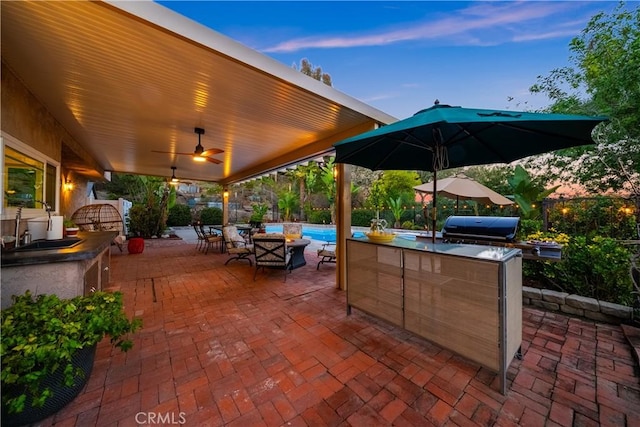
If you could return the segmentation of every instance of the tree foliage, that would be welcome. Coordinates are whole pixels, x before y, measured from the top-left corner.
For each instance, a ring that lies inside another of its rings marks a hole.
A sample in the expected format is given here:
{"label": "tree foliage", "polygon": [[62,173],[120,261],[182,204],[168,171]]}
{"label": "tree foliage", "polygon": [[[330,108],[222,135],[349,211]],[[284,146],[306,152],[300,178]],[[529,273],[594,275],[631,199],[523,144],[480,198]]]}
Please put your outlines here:
{"label": "tree foliage", "polygon": [[610,118],[610,123],[599,125],[594,136],[596,145],[570,149],[539,158],[536,164],[543,174],[581,185],[591,191],[597,192],[626,190],[640,196],[639,180],[640,176],[640,83],[640,5],[629,11],[622,1],[611,14],[601,13],[593,16],[581,34],[572,40],[569,47],[571,52],[569,60],[572,65],[552,70],[548,76],[539,76],[537,83],[530,88],[532,92],[546,94],[553,103],[547,110],[556,113],[589,114],[604,114]]}
{"label": "tree foliage", "polygon": [[324,73],[320,66],[315,67],[310,63],[308,59],[303,58],[300,63],[299,68],[296,64],[292,64],[294,69],[299,69],[299,71],[304,74],[324,83],[329,86],[332,86],[332,82],[331,77],[328,73]]}
{"label": "tree foliage", "polygon": [[535,202],[539,202],[556,190],[559,186],[546,189],[538,182],[530,176],[530,175],[522,166],[518,165],[515,169],[513,176],[508,178],[508,182],[512,189],[513,196],[515,201],[526,218],[532,218],[541,215],[541,209],[535,209]]}

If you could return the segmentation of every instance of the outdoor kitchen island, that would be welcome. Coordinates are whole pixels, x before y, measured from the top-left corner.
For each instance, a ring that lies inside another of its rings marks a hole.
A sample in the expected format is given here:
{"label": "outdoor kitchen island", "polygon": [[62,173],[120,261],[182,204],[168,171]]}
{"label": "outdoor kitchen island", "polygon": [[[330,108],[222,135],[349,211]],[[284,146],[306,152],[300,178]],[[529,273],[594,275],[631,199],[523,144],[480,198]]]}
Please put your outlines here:
{"label": "outdoor kitchen island", "polygon": [[70,247],[62,248],[27,250],[3,250],[1,261],[2,272],[1,277],[1,303],[2,309],[10,306],[12,302],[11,295],[22,294],[29,289],[33,295],[44,294],[55,294],[62,298],[70,298],[81,295],[85,295],[93,289],[100,290],[107,285],[110,279],[110,249],[111,243],[118,233],[111,231],[77,233],[79,241]]}
{"label": "outdoor kitchen island", "polygon": [[498,373],[502,393],[506,395],[506,372],[514,356],[519,355],[522,338],[522,255],[520,249],[513,248],[444,243],[428,243],[396,237],[391,243],[374,243],[363,237],[347,239],[347,314],[351,314],[351,309],[356,308],[414,333]]}

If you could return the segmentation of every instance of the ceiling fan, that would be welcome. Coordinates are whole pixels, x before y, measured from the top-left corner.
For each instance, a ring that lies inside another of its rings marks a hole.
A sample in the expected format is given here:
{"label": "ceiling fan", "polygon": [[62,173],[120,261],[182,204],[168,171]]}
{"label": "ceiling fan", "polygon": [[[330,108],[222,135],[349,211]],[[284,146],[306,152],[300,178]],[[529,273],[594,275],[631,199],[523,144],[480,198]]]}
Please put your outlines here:
{"label": "ceiling fan", "polygon": [[201,135],[205,133],[205,129],[196,127],[194,131],[198,136],[198,143],[193,153],[181,152],[160,151],[156,150],[152,150],[152,152],[161,153],[165,153],[179,155],[189,155],[193,157],[194,161],[204,162],[207,161],[216,164],[222,163],[222,161],[218,159],[209,156],[222,153],[225,151],[223,150],[214,148],[205,150],[201,143]]}

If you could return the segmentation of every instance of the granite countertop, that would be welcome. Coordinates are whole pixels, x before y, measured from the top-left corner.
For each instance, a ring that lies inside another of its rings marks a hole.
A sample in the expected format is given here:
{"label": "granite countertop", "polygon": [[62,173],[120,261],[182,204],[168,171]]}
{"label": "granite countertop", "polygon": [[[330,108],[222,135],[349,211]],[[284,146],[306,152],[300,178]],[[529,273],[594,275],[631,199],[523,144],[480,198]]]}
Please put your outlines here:
{"label": "granite countertop", "polygon": [[101,232],[79,232],[77,236],[82,240],[77,244],[70,248],[46,249],[23,251],[7,250],[2,250],[1,261],[1,267],[22,266],[61,262],[88,260],[95,258],[105,249],[109,247],[112,241],[118,234],[116,231],[103,231]]}
{"label": "granite countertop", "polygon": [[424,241],[416,240],[408,240],[397,236],[392,242],[386,243],[371,242],[367,237],[355,237],[347,239],[384,246],[394,247],[442,254],[491,261],[502,262],[516,256],[522,256],[522,250],[515,248],[466,244],[444,243],[428,243]]}

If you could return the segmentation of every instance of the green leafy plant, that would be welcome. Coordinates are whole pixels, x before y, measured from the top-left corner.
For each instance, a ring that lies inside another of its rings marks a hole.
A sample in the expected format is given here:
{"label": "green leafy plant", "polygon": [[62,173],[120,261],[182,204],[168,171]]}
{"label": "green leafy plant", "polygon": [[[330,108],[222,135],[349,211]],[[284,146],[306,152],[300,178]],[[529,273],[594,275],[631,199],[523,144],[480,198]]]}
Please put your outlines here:
{"label": "green leafy plant", "polygon": [[394,228],[401,228],[401,218],[405,210],[403,207],[401,197],[397,197],[396,199],[390,198],[388,201],[390,208],[390,210],[394,218]]}
{"label": "green leafy plant", "polygon": [[314,224],[331,224],[331,212],[328,210],[312,210],[308,215],[308,222]]}
{"label": "green leafy plant", "polygon": [[63,226],[66,228],[76,228],[77,226],[75,222],[72,219],[68,218],[64,218],[63,221]]}
{"label": "green leafy plant", "polygon": [[180,204],[176,204],[169,209],[167,221],[167,225],[172,226],[186,226],[191,224],[192,220],[191,209],[188,205]]}
{"label": "green leafy plant", "polygon": [[548,189],[544,189],[541,184],[537,183],[523,167],[519,165],[515,168],[513,177],[508,178],[508,182],[512,189],[515,202],[518,204],[524,216],[531,219],[535,216],[541,212],[535,208],[535,202],[541,201],[555,191],[560,185]]}
{"label": "green leafy plant", "polygon": [[129,209],[128,229],[131,236],[137,236],[147,238],[154,236],[160,236],[164,230],[164,225],[160,226],[162,219],[162,212],[158,206],[140,205],[134,205]]}
{"label": "green leafy plant", "polygon": [[260,203],[256,203],[252,205],[252,208],[253,212],[250,218],[250,221],[258,223],[262,223],[265,216],[268,210],[268,205]]}
{"label": "green leafy plant", "polygon": [[625,305],[630,305],[633,298],[633,285],[629,274],[631,250],[614,239],[598,236],[591,239],[584,236],[578,236],[570,237],[563,233],[539,232],[528,236],[530,240],[548,241],[552,240],[564,245],[562,253],[563,262],[539,262],[531,263],[523,271],[524,276],[535,279],[560,291]]}
{"label": "green leafy plant", "polygon": [[291,220],[292,213],[298,206],[298,200],[296,194],[288,191],[281,194],[278,200],[278,207],[282,212],[284,221],[287,222]]}
{"label": "green leafy plant", "polygon": [[209,225],[215,225],[222,224],[223,220],[223,213],[221,209],[216,207],[208,207],[203,209],[200,213],[200,220],[202,224]]}
{"label": "green leafy plant", "polygon": [[[140,319],[129,319],[124,312],[121,292],[95,292],[87,296],[81,296],[70,299],[61,299],[55,295],[40,295],[34,298],[28,290],[24,295],[13,296],[13,305],[1,311],[2,334],[1,339],[1,379],[3,388],[2,399],[3,405],[11,413],[23,412],[28,395],[34,407],[41,407],[52,394],[51,389],[41,387],[43,380],[60,369],[64,374],[65,385],[70,386],[79,372],[71,363],[71,358],[78,350],[95,345],[108,335],[112,344],[126,352],[134,345],[127,335],[136,331],[142,324]],[[15,395],[4,392],[6,386],[23,391]]]}

